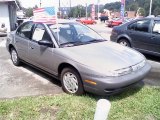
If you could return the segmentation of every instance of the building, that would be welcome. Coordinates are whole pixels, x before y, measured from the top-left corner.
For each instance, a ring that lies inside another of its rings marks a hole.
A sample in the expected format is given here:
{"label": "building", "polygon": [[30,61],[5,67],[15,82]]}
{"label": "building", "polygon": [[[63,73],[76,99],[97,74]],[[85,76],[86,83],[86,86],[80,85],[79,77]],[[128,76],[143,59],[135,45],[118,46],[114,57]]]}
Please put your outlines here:
{"label": "building", "polygon": [[1,24],[4,23],[6,27],[8,32],[13,30],[15,29],[17,17],[16,12],[18,7],[15,0],[0,0],[0,22]]}
{"label": "building", "polygon": [[61,18],[65,18],[69,16],[68,15],[70,11],[70,7],[60,7],[60,10]]}

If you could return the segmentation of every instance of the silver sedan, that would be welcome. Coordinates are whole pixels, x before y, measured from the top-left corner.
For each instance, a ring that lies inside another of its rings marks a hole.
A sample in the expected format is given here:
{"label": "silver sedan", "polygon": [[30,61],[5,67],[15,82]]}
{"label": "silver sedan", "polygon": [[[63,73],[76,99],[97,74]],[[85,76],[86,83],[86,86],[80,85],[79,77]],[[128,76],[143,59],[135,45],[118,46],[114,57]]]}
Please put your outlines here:
{"label": "silver sedan", "polygon": [[110,94],[118,92],[134,84],[143,79],[147,75],[151,68],[151,67],[147,62],[144,56],[138,52],[129,48],[107,41],[94,31],[86,26],[76,22],[60,22],[57,24],[53,24],[35,23],[30,21],[24,23],[18,27],[16,31],[12,32],[8,35],[6,46],[11,55],[11,58],[14,65],[18,66],[21,62],[25,62],[61,80],[63,90],[67,93],[71,94],[82,95],[85,91],[97,94],[102,95]]}

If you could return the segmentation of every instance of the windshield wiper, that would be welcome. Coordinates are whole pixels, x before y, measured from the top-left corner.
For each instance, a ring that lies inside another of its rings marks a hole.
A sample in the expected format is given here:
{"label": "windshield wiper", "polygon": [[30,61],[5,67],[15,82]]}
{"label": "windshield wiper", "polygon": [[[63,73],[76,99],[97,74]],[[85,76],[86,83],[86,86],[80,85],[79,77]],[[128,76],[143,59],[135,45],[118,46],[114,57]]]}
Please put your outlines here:
{"label": "windshield wiper", "polygon": [[79,45],[83,45],[84,43],[80,41],[73,41],[75,42],[71,41],[73,42],[68,42],[60,44],[61,46],[70,47]]}
{"label": "windshield wiper", "polygon": [[103,42],[108,40],[100,39],[93,39],[91,40],[86,42],[86,43],[90,43]]}

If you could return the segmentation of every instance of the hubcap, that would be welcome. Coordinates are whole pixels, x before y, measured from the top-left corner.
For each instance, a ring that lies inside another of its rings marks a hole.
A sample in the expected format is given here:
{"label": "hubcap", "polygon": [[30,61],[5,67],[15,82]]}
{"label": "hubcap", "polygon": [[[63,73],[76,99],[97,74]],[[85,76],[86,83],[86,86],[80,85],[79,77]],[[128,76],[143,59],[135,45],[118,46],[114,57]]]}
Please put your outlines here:
{"label": "hubcap", "polygon": [[78,82],[77,77],[72,73],[69,72],[65,73],[63,77],[63,81],[64,85],[68,92],[72,93],[76,93],[78,89]]}
{"label": "hubcap", "polygon": [[17,54],[15,50],[12,50],[11,57],[12,55],[12,61],[15,63],[17,63]]}
{"label": "hubcap", "polygon": [[128,46],[128,43],[124,41],[121,41],[120,44],[124,46]]}

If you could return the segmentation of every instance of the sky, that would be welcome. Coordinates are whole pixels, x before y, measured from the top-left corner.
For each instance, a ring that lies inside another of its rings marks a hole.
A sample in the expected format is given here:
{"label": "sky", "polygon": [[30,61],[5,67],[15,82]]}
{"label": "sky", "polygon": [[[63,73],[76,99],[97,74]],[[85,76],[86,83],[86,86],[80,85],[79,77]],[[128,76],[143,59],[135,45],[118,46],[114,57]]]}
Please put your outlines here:
{"label": "sky", "polygon": [[[23,7],[27,8],[28,7],[32,7],[36,5],[40,6],[40,0],[20,0],[21,3]],[[79,4],[81,5],[85,5],[86,3],[89,4],[97,4],[97,1],[99,0],[77,0],[71,0],[72,3],[72,6],[75,6]],[[42,4],[42,7],[51,6],[56,6],[58,7],[59,0],[41,0]],[[69,2],[70,0],[60,0],[61,2],[61,6],[64,7],[68,7],[70,6],[70,2]],[[100,0],[98,1],[100,1],[100,4],[104,4],[117,1],[121,1],[119,0]]]}

